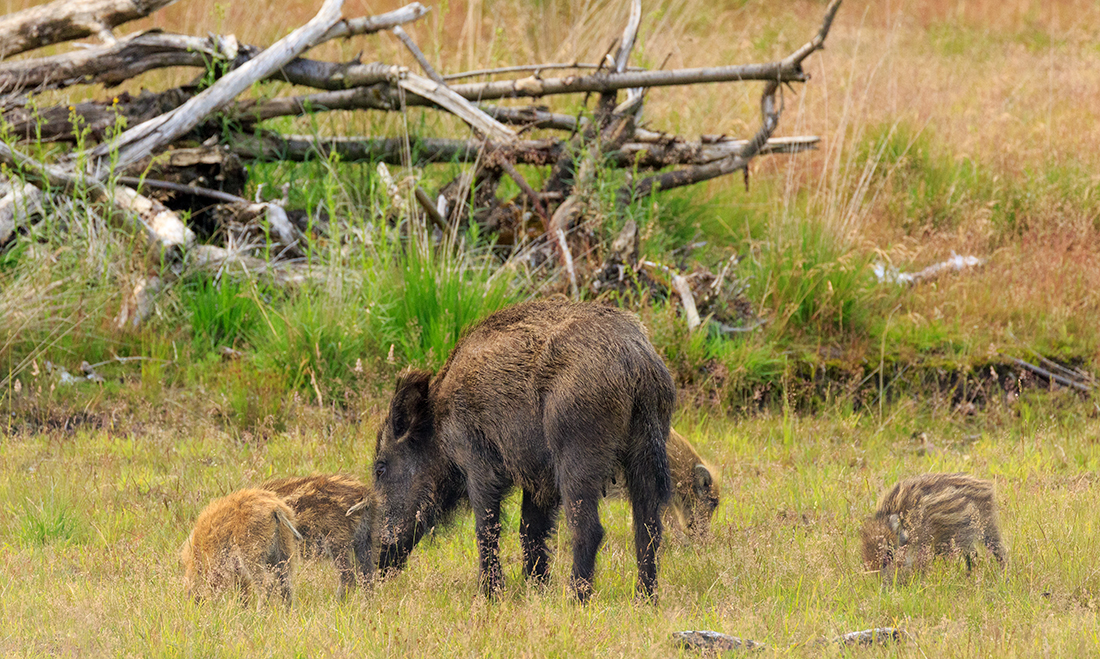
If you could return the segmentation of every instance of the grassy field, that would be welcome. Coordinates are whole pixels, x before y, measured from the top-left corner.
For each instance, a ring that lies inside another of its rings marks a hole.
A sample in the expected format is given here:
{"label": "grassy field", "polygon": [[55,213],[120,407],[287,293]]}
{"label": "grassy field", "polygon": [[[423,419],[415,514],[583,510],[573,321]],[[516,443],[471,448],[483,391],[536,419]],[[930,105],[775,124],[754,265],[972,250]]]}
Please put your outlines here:
{"label": "grassy field", "polygon": [[[629,211],[641,226],[646,259],[716,270],[733,254],[747,302],[767,323],[756,332],[731,337],[687,330],[674,302],[635,306],[681,388],[676,425],[718,469],[723,495],[709,543],[693,544],[671,532],[662,554],[660,600],[653,606],[635,603],[629,506],[608,500],[594,602],[580,607],[568,595],[569,533],[559,529],[550,588],[530,589],[520,579],[517,500],[509,501],[503,549],[508,590],[493,604],[477,596],[472,520],[468,514],[415,550],[408,571],[337,604],[336,575],[329,564],[305,564],[298,575],[295,607],[243,606],[228,600],[197,604],[185,598],[176,552],[208,500],[274,476],[333,470],[369,477],[375,432],[396,373],[407,365],[438,366],[464,326],[503,305],[555,289],[490,256],[491,236],[468,235],[465,250],[451,257],[404,240],[371,166],[336,162],[256,165],[246,194],[291,183],[292,206],[324,207],[337,219],[333,234],[307,244],[323,283],[281,288],[260,277],[191,274],[158,296],[152,317],[140,328],[117,327],[126,291],[161,267],[130,235],[109,226],[83,203],[61,204],[27,236],[0,250],[0,649],[4,656],[676,655],[670,631],[707,628],[767,643],[780,655],[840,654],[837,648],[806,645],[819,637],[879,626],[904,627],[913,637],[902,645],[850,652],[870,656],[1091,656],[1100,653],[1100,530],[1094,506],[1100,495],[1100,409],[1094,399],[1054,390],[1004,366],[998,352],[1030,358],[1035,352],[1096,373],[1100,364],[1100,6],[1091,0],[844,2],[824,51],[806,61],[813,80],[788,94],[778,135],[821,135],[820,151],[754,162],[749,191],[736,177],[662,195]],[[956,470],[995,480],[1010,558],[1003,575],[984,553],[970,576],[959,563],[940,563],[913,584],[887,591],[858,561],[858,526],[884,487],[912,473]],[[538,61],[596,61],[621,30],[628,4],[571,0],[458,0],[441,4],[409,30],[443,72]],[[773,60],[786,55],[816,32],[825,2],[688,1],[645,5],[637,63],[668,68]],[[649,127],[684,133],[749,135],[757,126],[759,85],[728,84],[652,91],[645,107]],[[319,2],[182,1],[133,27],[236,34],[242,43],[267,44],[310,18]],[[272,128],[296,133],[465,136],[464,126],[428,110],[408,114],[334,113],[271,122]],[[982,267],[908,288],[878,284],[870,271],[876,262],[915,272],[953,252],[984,258]],[[412,63],[395,38],[381,35],[318,48],[318,58]],[[77,375],[82,360],[93,364],[107,382],[62,386],[56,364]],[[192,79],[191,71],[149,74],[124,89],[160,88]],[[457,164],[417,174],[431,187],[456,174]],[[348,2],[345,15],[379,13],[398,5]],[[75,87],[59,99],[100,97],[103,90]],[[553,98],[551,108],[576,113],[579,98]],[[611,235],[622,218],[609,213],[598,231]],[[621,179],[602,172],[600,185],[612,192]],[[218,352],[227,346],[244,356],[228,362]],[[546,173],[533,168],[524,172],[536,185]]]}
{"label": "grassy field", "polygon": [[[306,563],[298,573],[296,605],[241,606],[233,597],[197,605],[184,596],[177,552],[199,510],[210,498],[275,475],[336,470],[367,477],[377,416],[344,423],[305,409],[289,429],[263,440],[242,442],[204,421],[125,426],[123,409],[102,419],[103,428],[15,433],[5,439],[0,457],[0,535],[1,652],[6,656],[68,655],[157,656],[573,656],[668,656],[678,654],[668,641],[671,631],[706,628],[766,642],[783,654],[818,657],[821,647],[791,645],[868,627],[903,626],[914,638],[894,647],[853,651],[866,656],[1087,656],[1100,652],[1100,577],[1096,565],[1100,419],[1094,407],[1073,398],[1024,397],[1013,410],[1001,405],[978,418],[952,419],[899,404],[884,418],[835,410],[811,419],[764,414],[736,421],[681,414],[677,425],[718,468],[723,497],[709,542],[696,545],[671,532],[663,552],[659,602],[652,606],[632,601],[634,574],[627,504],[609,500],[600,510],[609,532],[599,558],[595,599],[586,606],[575,604],[568,591],[569,533],[562,525],[554,541],[553,581],[544,592],[526,585],[520,575],[517,499],[509,500],[502,552],[508,584],[500,601],[488,603],[476,591],[476,553],[470,514],[417,548],[405,573],[337,604],[335,573],[330,563]],[[859,563],[858,525],[885,486],[911,473],[962,469],[995,480],[1010,561],[1003,575],[985,552],[969,577],[961,562],[939,562],[912,584],[888,590]],[[935,449],[921,452],[916,432],[925,432]]]}

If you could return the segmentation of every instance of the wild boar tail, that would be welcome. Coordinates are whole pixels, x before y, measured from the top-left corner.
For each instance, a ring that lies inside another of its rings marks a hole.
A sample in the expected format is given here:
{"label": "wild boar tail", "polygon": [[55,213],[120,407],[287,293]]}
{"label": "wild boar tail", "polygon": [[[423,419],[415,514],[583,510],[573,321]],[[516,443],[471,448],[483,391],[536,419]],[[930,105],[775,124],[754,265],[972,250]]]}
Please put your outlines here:
{"label": "wild boar tail", "polygon": [[[659,386],[649,387],[649,396],[641,395],[636,399],[631,422],[631,464],[627,465],[627,484],[629,489],[643,496],[652,496],[659,505],[664,505],[670,500],[672,493],[672,480],[666,443],[670,429],[670,421],[675,399],[675,391],[669,376],[667,383],[659,380]],[[652,488],[648,493],[640,491]]]}

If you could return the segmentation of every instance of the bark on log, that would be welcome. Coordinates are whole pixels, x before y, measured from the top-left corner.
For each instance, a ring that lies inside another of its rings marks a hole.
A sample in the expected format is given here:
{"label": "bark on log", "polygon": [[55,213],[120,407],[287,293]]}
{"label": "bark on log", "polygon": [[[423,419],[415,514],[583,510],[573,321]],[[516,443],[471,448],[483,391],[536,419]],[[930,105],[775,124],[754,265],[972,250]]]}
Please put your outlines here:
{"label": "bark on log", "polygon": [[[250,135],[234,137],[229,146],[231,151],[244,159],[271,161],[282,160],[300,162],[315,159],[325,159],[336,153],[342,162],[384,162],[391,165],[402,165],[406,141],[402,138],[393,138],[282,136],[268,132],[259,137]],[[510,143],[434,138],[409,138],[413,166],[421,166],[432,163],[475,162],[487,152],[517,164],[536,165],[551,165],[561,157],[567,141],[558,139],[520,140]],[[605,154],[606,162],[614,167],[652,169],[675,165],[703,165],[724,159],[743,150],[748,140],[724,139],[716,142],[690,141],[666,137],[664,143],[628,142],[615,151]],[[759,155],[796,153],[816,148],[818,136],[770,138],[761,149]]]}
{"label": "bark on log", "polygon": [[5,59],[19,53],[53,44],[95,35],[109,35],[111,28],[142,17],[171,4],[177,0],[56,0],[53,2],[25,9],[0,18],[0,57]]}
{"label": "bark on log", "polygon": [[[340,21],[343,0],[325,0],[319,13],[305,25],[297,29],[239,68],[229,73],[209,88],[175,110],[128,130],[117,138],[96,148],[92,154],[99,159],[97,175],[104,176],[107,166],[124,167],[151,154],[155,150],[172,142],[199,124],[210,114],[222,108],[257,81],[266,78],[310,47]],[[117,155],[110,154],[117,149]]]}

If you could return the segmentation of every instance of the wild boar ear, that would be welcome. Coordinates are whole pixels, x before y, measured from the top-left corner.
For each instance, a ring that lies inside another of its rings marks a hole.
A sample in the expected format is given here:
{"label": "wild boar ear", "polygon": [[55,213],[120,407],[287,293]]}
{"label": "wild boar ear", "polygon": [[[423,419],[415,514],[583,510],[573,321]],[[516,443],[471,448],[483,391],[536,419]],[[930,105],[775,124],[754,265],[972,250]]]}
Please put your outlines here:
{"label": "wild boar ear", "polygon": [[710,471],[701,463],[696,463],[693,468],[694,489],[697,494],[706,494],[711,488],[713,481]]}
{"label": "wild boar ear", "polygon": [[898,514],[890,514],[887,520],[888,525],[891,531],[896,534],[900,534],[900,519]]}
{"label": "wild boar ear", "polygon": [[428,392],[431,374],[424,371],[410,371],[401,374],[398,378],[390,409],[390,417],[393,428],[394,437],[399,438],[406,434],[416,424],[423,421],[428,416],[429,408]]}

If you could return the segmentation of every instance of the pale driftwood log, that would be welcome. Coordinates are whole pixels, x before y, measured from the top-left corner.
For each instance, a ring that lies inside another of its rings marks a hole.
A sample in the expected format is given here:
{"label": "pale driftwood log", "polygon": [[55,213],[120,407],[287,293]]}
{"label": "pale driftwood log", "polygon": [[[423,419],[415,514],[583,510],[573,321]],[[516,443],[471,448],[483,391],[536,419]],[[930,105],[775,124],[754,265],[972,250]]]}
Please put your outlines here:
{"label": "pale driftwood log", "polygon": [[[103,84],[109,87],[153,69],[181,66],[204,68],[217,59],[239,66],[263,50],[254,46],[240,45],[233,36],[212,35],[206,38],[155,31],[126,35],[113,44],[77,50],[48,57],[0,62],[0,92],[10,97],[24,90],[39,91],[61,88],[75,84]],[[394,79],[405,68],[378,63],[363,64],[356,61],[342,64],[296,58],[270,77],[302,85],[332,90],[363,86]],[[430,10],[416,1],[399,9],[375,16],[344,20],[324,34],[313,45],[334,39],[374,33],[417,20]]]}
{"label": "pale driftwood log", "polygon": [[128,130],[123,134],[93,150],[93,155],[99,159],[96,175],[103,176],[108,165],[122,168],[131,163],[146,157],[158,148],[169,144],[202,122],[208,115],[221,109],[256,82],[266,78],[310,47],[340,21],[343,0],[325,0],[319,13],[305,25],[297,29],[239,68],[229,73],[214,84],[175,110]]}
{"label": "pale driftwood log", "polygon": [[562,254],[563,266],[567,274],[570,287],[570,294],[572,298],[576,299],[578,295],[578,284],[572,255],[566,238],[565,231],[559,227],[554,230],[554,234],[559,248]]}
{"label": "pale driftwood log", "polygon": [[[611,68],[614,73],[620,74],[626,71],[628,60],[636,40],[641,18],[641,0],[632,0],[630,15],[626,26],[624,30]],[[599,105],[604,113],[610,112],[614,113],[617,101],[617,91],[602,93]],[[629,88],[628,93],[628,101],[638,105],[640,110],[640,98],[642,94],[642,88]]]}
{"label": "pale driftwood log", "polygon": [[79,188],[85,191],[93,201],[108,204],[114,208],[129,227],[140,230],[150,243],[164,250],[176,250],[193,243],[194,235],[175,214],[158,202],[141,195],[132,189],[124,186],[109,187],[91,178],[72,174],[34,160],[0,142],[0,162],[16,169],[25,180],[41,188],[51,188],[70,194]]}
{"label": "pale driftwood log", "polygon": [[701,319],[697,310],[691,288],[687,280],[681,275],[677,274],[673,274],[671,281],[671,286],[679,298],[684,309],[685,317],[689,332],[697,328],[701,323]]}
{"label": "pale driftwood log", "polygon": [[22,183],[15,181],[8,192],[0,198],[0,247],[7,243],[17,229],[32,222],[35,218],[43,216],[43,193],[38,187],[28,182]]}
{"label": "pale driftwood log", "polygon": [[[392,165],[404,165],[406,140],[402,138],[318,137],[265,133],[261,135],[236,135],[228,145],[233,153],[245,159],[274,161],[281,160],[298,162],[338,155],[342,162],[380,161]],[[436,163],[477,161],[485,153],[492,153],[517,164],[548,165],[555,163],[562,154],[566,141],[561,139],[519,140],[507,143],[487,141],[413,137],[408,140],[414,167]],[[661,168],[672,165],[700,165],[718,161],[740,152],[749,141],[721,138],[716,141],[689,141],[665,136],[663,142],[629,142],[604,156],[610,166],[646,169]],[[770,138],[760,150],[759,155],[796,153],[816,148],[821,138],[814,136]]]}
{"label": "pale driftwood log", "polygon": [[177,0],[56,0],[49,3],[26,9],[0,17],[0,58],[7,58],[19,53],[49,45],[96,35],[106,41],[113,41],[110,30],[119,25],[142,17],[171,4]]}

